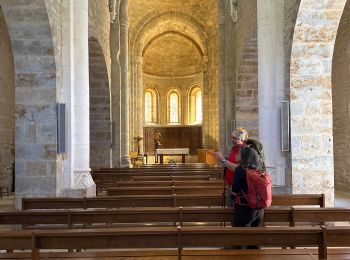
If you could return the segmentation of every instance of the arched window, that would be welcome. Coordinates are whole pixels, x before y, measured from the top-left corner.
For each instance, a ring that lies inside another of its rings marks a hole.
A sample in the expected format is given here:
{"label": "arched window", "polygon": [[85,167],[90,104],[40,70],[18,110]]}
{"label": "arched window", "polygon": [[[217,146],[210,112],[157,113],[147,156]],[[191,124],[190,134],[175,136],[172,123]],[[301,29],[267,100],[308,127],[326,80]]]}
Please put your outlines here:
{"label": "arched window", "polygon": [[197,124],[201,123],[203,118],[202,109],[202,93],[200,88],[199,87],[195,87],[190,91],[188,101],[189,99],[188,109],[189,107],[188,116],[188,122],[191,124]]}
{"label": "arched window", "polygon": [[179,123],[179,96],[176,92],[172,92],[169,97],[169,122],[172,123]]}
{"label": "arched window", "polygon": [[147,89],[144,94],[144,120],[146,124],[149,123],[157,123],[157,94],[154,90],[150,89]]}
{"label": "arched window", "polygon": [[195,99],[196,100],[195,103],[196,103],[195,108],[196,109],[195,116],[195,121],[197,122],[201,122],[202,120],[202,94],[200,90],[198,91],[197,91]]}

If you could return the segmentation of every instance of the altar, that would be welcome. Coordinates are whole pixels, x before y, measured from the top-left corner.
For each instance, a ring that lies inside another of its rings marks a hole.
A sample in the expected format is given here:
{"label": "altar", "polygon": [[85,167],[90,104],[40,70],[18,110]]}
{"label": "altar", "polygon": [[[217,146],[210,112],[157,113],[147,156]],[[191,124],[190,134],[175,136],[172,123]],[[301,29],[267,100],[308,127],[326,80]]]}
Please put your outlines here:
{"label": "altar", "polygon": [[156,149],[156,156],[159,156],[160,158],[160,164],[163,164],[163,156],[172,156],[170,155],[178,156],[182,156],[182,163],[185,163],[185,156],[189,154],[189,148],[168,148],[166,149]]}

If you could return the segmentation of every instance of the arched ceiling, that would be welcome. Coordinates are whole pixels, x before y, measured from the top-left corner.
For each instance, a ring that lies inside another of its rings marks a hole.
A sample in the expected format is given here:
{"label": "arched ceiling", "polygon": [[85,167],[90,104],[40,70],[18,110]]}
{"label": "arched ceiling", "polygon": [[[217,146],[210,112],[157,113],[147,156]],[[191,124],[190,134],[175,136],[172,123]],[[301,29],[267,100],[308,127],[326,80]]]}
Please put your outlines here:
{"label": "arched ceiling", "polygon": [[178,12],[190,15],[206,28],[210,27],[217,24],[218,9],[217,6],[217,0],[152,0],[129,0],[128,16],[129,18],[129,27],[133,30],[137,29],[139,25],[146,17],[153,16],[160,13],[171,11]]}
{"label": "arched ceiling", "polygon": [[179,34],[167,34],[152,42],[147,48],[144,54],[143,67],[143,71],[148,74],[163,76],[177,76],[192,75],[201,72],[203,67],[202,56],[196,45],[189,39]]}

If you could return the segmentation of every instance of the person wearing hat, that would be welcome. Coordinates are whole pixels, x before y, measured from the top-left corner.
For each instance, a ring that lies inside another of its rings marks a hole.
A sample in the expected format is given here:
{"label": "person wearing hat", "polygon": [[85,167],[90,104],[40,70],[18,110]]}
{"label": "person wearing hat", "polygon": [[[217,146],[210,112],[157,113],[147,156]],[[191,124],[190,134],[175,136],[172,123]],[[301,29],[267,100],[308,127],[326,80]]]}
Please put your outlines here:
{"label": "person wearing hat", "polygon": [[237,128],[236,130],[232,132],[231,136],[232,138],[232,142],[233,146],[231,151],[227,158],[227,160],[222,154],[222,153],[218,151],[214,153],[215,157],[220,161],[225,168],[225,175],[224,175],[226,183],[227,189],[226,188],[227,200],[227,206],[229,207],[233,207],[233,200],[231,194],[231,189],[233,182],[235,169],[239,166],[239,162],[237,162],[236,157],[239,152],[240,149],[246,145],[246,142],[248,138],[248,133],[246,129],[244,128]]}

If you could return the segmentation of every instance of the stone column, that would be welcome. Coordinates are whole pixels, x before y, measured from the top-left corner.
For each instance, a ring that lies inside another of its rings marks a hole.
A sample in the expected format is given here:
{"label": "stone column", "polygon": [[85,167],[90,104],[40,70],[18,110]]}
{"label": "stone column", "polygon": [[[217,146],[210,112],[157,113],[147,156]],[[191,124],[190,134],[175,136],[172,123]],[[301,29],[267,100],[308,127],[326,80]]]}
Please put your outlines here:
{"label": "stone column", "polygon": [[88,51],[88,1],[84,0],[73,0],[75,1],[63,0],[64,11],[63,20],[64,25],[63,36],[63,55],[65,61],[63,65],[63,82],[64,84],[63,97],[66,101],[68,114],[68,143],[67,147],[68,151],[68,156],[63,168],[64,179],[70,181],[64,183],[63,195],[68,196],[95,196],[96,192],[96,186],[90,174],[89,159],[90,152],[89,125],[89,74]]}
{"label": "stone column", "polygon": [[[137,56],[136,65],[136,78],[137,76],[136,83],[136,95],[135,99],[136,105],[135,103],[136,111],[136,131],[136,136],[144,137],[143,136],[143,99],[143,69],[143,57],[141,56]],[[140,141],[140,152],[142,155],[143,151],[143,141]]]}
{"label": "stone column", "polygon": [[130,98],[129,79],[128,56],[128,19],[127,12],[128,0],[122,0],[121,4],[120,17],[120,57],[119,57],[121,73],[120,75],[121,85],[120,83],[121,91],[121,153],[121,167],[128,167],[132,164],[130,162],[129,149],[129,139],[130,141],[129,132],[130,127],[129,122],[129,106]]}
{"label": "stone column", "polygon": [[227,135],[228,135],[226,127],[226,100],[225,95],[226,93],[225,76],[225,23],[226,17],[224,13],[218,15],[218,20],[219,43],[218,46],[218,70],[219,88],[218,92],[219,100],[219,105],[218,103],[219,109],[219,150],[225,153],[227,152],[226,145]]}
{"label": "stone column", "polygon": [[281,102],[284,98],[284,68],[285,64],[284,59],[283,27],[284,21],[284,0],[258,0],[257,4],[258,36],[258,61],[259,81],[258,85],[259,109],[259,137],[264,146],[267,166],[272,175],[274,184],[281,185],[285,185],[286,155],[281,152],[280,125],[280,112]]}
{"label": "stone column", "polygon": [[332,75],[332,64],[334,60],[334,46],[337,33],[341,32],[338,27],[346,0],[326,0],[322,1],[312,0],[301,0],[294,34],[291,61],[291,81],[290,85],[291,113],[292,181],[292,187],[293,193],[325,193],[326,206],[334,206],[334,169],[333,146],[333,118],[332,95],[333,88]]}
{"label": "stone column", "polygon": [[[116,46],[115,48],[111,48],[111,96],[112,126],[112,167],[120,167],[121,159],[120,136],[121,128],[120,130],[121,114],[121,98],[120,75],[120,64],[119,60],[120,44],[120,25],[119,27],[120,21],[119,8],[117,14],[117,18],[113,23],[111,27],[110,42],[110,46]],[[118,3],[118,9],[119,7],[119,1]]]}
{"label": "stone column", "polygon": [[210,109],[209,96],[210,92],[209,87],[210,87],[209,83],[209,79],[208,56],[203,56],[203,92],[202,90],[203,95],[202,99],[203,101],[202,105],[203,113],[203,123],[202,121],[203,129],[203,134],[202,139],[203,145],[204,147],[208,147],[209,143],[209,123],[210,125],[209,118],[209,107]]}

